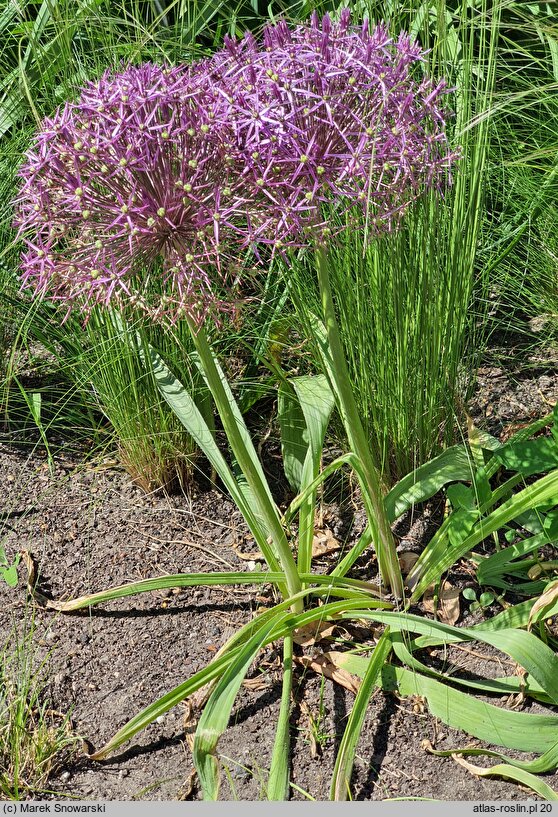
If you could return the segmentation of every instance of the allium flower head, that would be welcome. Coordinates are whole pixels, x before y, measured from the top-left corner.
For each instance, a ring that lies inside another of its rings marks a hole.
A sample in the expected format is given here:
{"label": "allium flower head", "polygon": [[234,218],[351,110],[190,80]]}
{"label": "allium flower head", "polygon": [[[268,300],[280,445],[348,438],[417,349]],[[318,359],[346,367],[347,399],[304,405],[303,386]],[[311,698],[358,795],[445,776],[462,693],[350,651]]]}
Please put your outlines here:
{"label": "allium flower head", "polygon": [[23,183],[17,203],[16,225],[27,246],[22,260],[23,282],[44,295],[89,309],[94,303],[133,302],[146,309],[154,317],[188,315],[200,323],[212,307],[227,308],[217,295],[221,286],[235,283],[240,261],[247,248],[257,251],[258,244],[272,245],[271,253],[288,244],[303,245],[312,237],[327,235],[327,209],[361,205],[369,215],[370,233],[388,230],[403,214],[409,203],[428,187],[442,187],[455,156],[449,151],[445,134],[444,85],[423,76],[421,48],[404,34],[394,41],[384,26],[353,28],[346,9],[335,24],[326,16],[291,30],[285,23],[266,27],[262,46],[248,33],[241,42],[230,40],[213,58],[186,68],[132,67],[87,86],[76,103],[69,103],[43,124],[21,170]]}
{"label": "allium flower head", "polygon": [[[46,119],[20,173],[24,180],[17,204],[16,224],[27,245],[22,262],[24,284],[32,285],[40,293],[70,303],[78,301],[86,311],[92,304],[126,301],[140,304],[157,317],[166,312],[175,317],[186,312],[200,321],[216,299],[214,282],[225,283],[229,270],[225,261],[231,240],[241,253],[246,227],[244,185],[227,150],[229,134],[229,103],[199,79],[204,74],[184,68],[167,69],[148,64],[129,68],[117,75],[105,74],[99,83],[87,85],[77,102],[67,104],[51,119]],[[145,280],[153,274],[161,275],[155,302],[147,300]]]}
{"label": "allium flower head", "polygon": [[259,185],[280,226],[286,221],[296,230],[315,228],[320,222],[320,203],[335,202],[337,206],[360,203],[368,209],[372,231],[386,231],[404,212],[409,202],[427,187],[441,186],[455,157],[448,149],[443,105],[444,83],[435,84],[422,72],[423,55],[419,46],[404,34],[394,41],[383,24],[370,31],[367,22],[359,29],[350,26],[350,12],[345,8],[336,24],[326,14],[321,21],[315,13],[310,24],[290,29],[285,22],[265,28],[262,47],[249,33],[240,41],[228,39],[225,49],[213,57],[214,77],[233,105],[238,142],[243,146],[247,164],[245,174]]}

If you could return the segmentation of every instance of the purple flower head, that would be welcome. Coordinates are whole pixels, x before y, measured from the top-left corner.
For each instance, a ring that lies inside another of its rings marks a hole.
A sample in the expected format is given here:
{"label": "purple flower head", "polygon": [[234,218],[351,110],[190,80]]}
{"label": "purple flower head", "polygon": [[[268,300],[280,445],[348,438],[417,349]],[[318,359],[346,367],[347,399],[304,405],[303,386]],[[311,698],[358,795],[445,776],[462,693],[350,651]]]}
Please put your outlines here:
{"label": "purple flower head", "polygon": [[449,151],[445,134],[444,85],[423,76],[421,48],[404,34],[394,41],[384,26],[351,28],[349,11],[343,9],[338,22],[314,15],[310,24],[290,29],[284,21],[265,29],[261,46],[249,33],[240,41],[230,40],[212,59],[172,70],[149,64],[106,75],[44,122],[21,170],[23,183],[17,202],[16,225],[27,247],[22,259],[23,284],[70,305],[76,301],[85,312],[95,303],[136,303],[155,317],[188,315],[200,324],[210,309],[228,309],[218,292],[238,282],[243,253],[265,243],[271,251],[327,235],[327,212],[358,205],[367,211],[371,234],[389,230],[423,189],[442,186],[457,155]]}
{"label": "purple flower head", "polygon": [[[217,298],[215,285],[229,284],[230,272],[227,255],[233,242],[237,261],[255,228],[247,224],[244,184],[228,151],[229,131],[229,102],[202,80],[205,72],[180,68],[167,69],[150,64],[129,68],[115,76],[106,73],[98,83],[87,85],[76,103],[67,104],[51,119],[45,120],[22,169],[23,184],[17,203],[16,223],[27,247],[22,260],[23,284],[70,304],[77,301],[86,312],[94,303],[135,302],[156,317],[167,313],[173,318],[186,313],[200,322],[211,307],[226,308]],[[149,300],[147,281],[155,274],[161,277]]]}
{"label": "purple flower head", "polygon": [[445,132],[444,83],[434,84],[422,71],[423,52],[405,33],[394,41],[383,24],[370,31],[367,22],[359,29],[350,26],[350,12],[345,8],[336,24],[326,14],[321,21],[315,13],[310,24],[291,29],[283,22],[265,28],[262,47],[249,34],[241,41],[227,40],[225,49],[212,59],[215,82],[222,88],[233,107],[237,141],[246,155],[246,186],[259,185],[280,232],[288,225],[292,233],[315,232],[327,211],[322,204],[347,207],[357,203],[367,208],[372,233],[388,230],[400,219],[411,201],[427,187],[441,187],[456,156],[448,148]]}

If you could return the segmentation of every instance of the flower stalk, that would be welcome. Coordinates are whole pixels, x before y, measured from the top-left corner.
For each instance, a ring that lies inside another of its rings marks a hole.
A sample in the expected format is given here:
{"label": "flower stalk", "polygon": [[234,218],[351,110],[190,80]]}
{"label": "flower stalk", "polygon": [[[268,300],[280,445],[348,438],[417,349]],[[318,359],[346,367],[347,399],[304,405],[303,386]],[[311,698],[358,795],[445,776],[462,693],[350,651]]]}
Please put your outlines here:
{"label": "flower stalk", "polygon": [[383,500],[380,475],[373,460],[350,383],[349,373],[341,342],[335,314],[332,292],[329,279],[327,250],[324,244],[319,244],[316,249],[316,269],[321,299],[322,310],[327,337],[334,381],[332,385],[336,396],[337,404],[348,438],[350,447],[360,460],[362,469],[359,475],[364,502],[375,548],[381,577],[390,588],[394,596],[400,600],[403,596],[403,582],[394,540]]}
{"label": "flower stalk", "polygon": [[[270,494],[267,484],[261,476],[255,453],[249,450],[241,430],[244,424],[238,408],[226,391],[203,327],[198,326],[192,318],[187,318],[196,350],[209,388],[214,400],[233,454],[254,496],[260,516],[271,540],[271,551],[264,554],[271,570],[280,570],[284,572],[288,596],[294,596],[301,591],[302,586],[296,564],[276,506]],[[302,612],[302,601],[298,600],[292,607],[295,612]]]}

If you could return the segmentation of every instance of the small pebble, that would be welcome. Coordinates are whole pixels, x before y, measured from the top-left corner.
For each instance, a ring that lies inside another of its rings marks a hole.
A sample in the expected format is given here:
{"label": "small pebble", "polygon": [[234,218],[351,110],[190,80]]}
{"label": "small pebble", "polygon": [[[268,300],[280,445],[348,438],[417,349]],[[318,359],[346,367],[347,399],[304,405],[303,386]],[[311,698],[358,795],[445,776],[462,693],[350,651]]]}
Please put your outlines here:
{"label": "small pebble", "polygon": [[66,770],[67,771],[62,772],[60,776],[60,778],[61,782],[66,783],[70,780],[71,776],[70,772]]}

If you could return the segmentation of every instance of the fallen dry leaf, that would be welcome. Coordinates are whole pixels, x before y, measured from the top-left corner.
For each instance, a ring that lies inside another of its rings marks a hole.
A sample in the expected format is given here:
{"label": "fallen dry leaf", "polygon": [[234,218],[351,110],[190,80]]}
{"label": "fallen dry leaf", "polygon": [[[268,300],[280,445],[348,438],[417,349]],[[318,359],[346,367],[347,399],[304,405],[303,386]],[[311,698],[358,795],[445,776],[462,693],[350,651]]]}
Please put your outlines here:
{"label": "fallen dry leaf", "polygon": [[341,545],[339,541],[334,537],[332,531],[326,527],[324,530],[319,531],[315,530],[312,545],[312,556],[313,558],[334,552],[340,549]]}
{"label": "fallen dry leaf", "polygon": [[399,562],[402,573],[404,576],[408,574],[418,560],[419,554],[412,551],[402,551],[399,555]]}
{"label": "fallen dry leaf", "polygon": [[257,678],[245,679],[242,683],[243,687],[252,691],[261,691],[270,687],[271,683],[268,678],[264,677],[255,677]]}
{"label": "fallen dry leaf", "polygon": [[453,626],[457,621],[460,614],[460,606],[459,602],[460,590],[452,586],[448,581],[445,581],[439,590],[437,604],[435,604],[434,591],[434,586],[429,587],[425,592],[423,598],[423,607],[425,611],[436,615],[437,619],[442,622]]}
{"label": "fallen dry leaf", "polygon": [[530,629],[532,625],[532,621],[534,617],[538,612],[548,607],[549,611],[551,607],[558,598],[558,581],[554,581],[548,585],[544,591],[536,601],[530,611],[528,623],[528,629]]}
{"label": "fallen dry leaf", "polygon": [[312,622],[294,630],[293,637],[294,642],[301,646],[308,647],[332,635],[336,625],[329,622]]}
{"label": "fallen dry leaf", "polygon": [[362,682],[352,674],[336,665],[337,656],[344,655],[341,653],[327,652],[313,658],[304,656],[294,659],[307,668],[310,668],[337,683],[354,694],[356,694]]}

